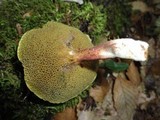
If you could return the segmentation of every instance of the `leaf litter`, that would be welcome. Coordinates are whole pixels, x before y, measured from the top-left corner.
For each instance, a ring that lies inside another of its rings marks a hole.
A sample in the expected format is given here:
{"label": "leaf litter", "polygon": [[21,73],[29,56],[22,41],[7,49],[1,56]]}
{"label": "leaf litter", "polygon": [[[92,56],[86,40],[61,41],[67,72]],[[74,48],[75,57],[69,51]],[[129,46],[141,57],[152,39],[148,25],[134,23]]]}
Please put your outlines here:
{"label": "leaf litter", "polygon": [[[101,120],[101,119],[106,120],[132,120],[133,116],[135,112],[135,108],[136,108],[138,102],[137,99],[143,91],[141,87],[142,86],[141,82],[140,75],[137,68],[136,67],[132,61],[126,73],[122,72],[119,72],[114,82],[112,81],[110,77],[106,78],[111,80],[106,84],[105,88],[110,89],[105,91],[108,91],[104,97],[103,90],[104,84],[95,87],[90,89],[90,95],[96,100],[97,100],[102,99],[102,95],[104,98],[101,104],[100,101],[96,101],[100,103],[98,103],[96,108],[92,111],[82,111],[80,116],[79,117],[80,119],[78,120],[82,120],[81,117],[83,116],[89,116],[85,119],[83,118],[83,120]],[[92,116],[91,114],[92,112]]]}

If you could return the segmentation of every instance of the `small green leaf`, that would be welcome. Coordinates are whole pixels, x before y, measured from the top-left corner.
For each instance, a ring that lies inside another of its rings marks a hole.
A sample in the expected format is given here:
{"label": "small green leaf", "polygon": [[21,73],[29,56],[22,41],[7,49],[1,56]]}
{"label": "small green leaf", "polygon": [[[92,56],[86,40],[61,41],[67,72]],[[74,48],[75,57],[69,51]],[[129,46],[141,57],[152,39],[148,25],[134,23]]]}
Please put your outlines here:
{"label": "small green leaf", "polygon": [[118,72],[123,71],[127,69],[129,65],[127,63],[117,62],[116,62],[112,60],[107,60],[100,64],[100,67],[105,67],[113,71]]}

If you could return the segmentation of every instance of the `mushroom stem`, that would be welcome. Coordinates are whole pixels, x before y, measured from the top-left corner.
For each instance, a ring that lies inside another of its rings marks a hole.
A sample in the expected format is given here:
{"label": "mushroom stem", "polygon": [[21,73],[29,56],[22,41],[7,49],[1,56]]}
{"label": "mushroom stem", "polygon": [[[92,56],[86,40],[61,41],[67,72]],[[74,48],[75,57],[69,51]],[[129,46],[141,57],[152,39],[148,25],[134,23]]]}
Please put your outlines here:
{"label": "mushroom stem", "polygon": [[145,41],[136,40],[129,38],[121,38],[123,39],[119,39],[108,41],[100,45],[90,48],[80,51],[76,56],[77,61],[93,60],[95,60],[111,58],[120,57],[118,58],[132,59],[136,61],[143,61],[147,60],[148,52],[148,47],[149,47],[148,43],[144,42]]}

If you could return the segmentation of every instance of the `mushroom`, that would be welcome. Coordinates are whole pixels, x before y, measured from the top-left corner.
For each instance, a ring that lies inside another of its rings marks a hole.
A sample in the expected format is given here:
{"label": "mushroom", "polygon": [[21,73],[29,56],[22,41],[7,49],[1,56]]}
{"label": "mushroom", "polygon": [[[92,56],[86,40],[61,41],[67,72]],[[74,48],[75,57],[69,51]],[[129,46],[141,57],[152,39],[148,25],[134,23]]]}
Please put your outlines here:
{"label": "mushroom", "polygon": [[36,95],[40,98],[46,101],[53,103],[62,103],[70,99],[75,97],[88,87],[94,80],[96,76],[96,67],[97,61],[86,62],[82,62],[81,64],[74,63],[73,56],[74,52],[80,51],[89,47],[93,47],[91,41],[88,36],[84,34],[77,29],[60,23],[54,22],[48,22],[43,28],[35,29],[29,31],[24,34],[21,39],[19,43],[18,50],[18,57],[22,64],[24,68],[24,77],[27,87]]}
{"label": "mushroom", "polygon": [[[25,33],[22,37],[19,43],[17,52],[19,61],[20,60],[24,68],[24,77],[27,87],[36,95],[40,98],[46,101],[53,103],[62,103],[67,101],[75,97],[87,88],[95,80],[98,63],[98,59],[104,59],[108,58],[119,57],[118,51],[126,46],[124,41],[128,41],[124,39],[110,41],[98,46],[93,46],[89,37],[76,28],[59,23],[51,21],[46,24],[41,28],[31,30]],[[147,55],[148,44],[139,40],[138,49],[142,51],[140,55],[137,53],[142,58],[138,58],[138,60],[147,60]],[[130,55],[126,56],[127,52],[125,52],[125,58],[137,59],[137,56]],[[137,40],[129,39],[129,41],[134,41],[132,42],[137,44]],[[127,50],[130,50],[130,46],[129,48],[126,47]],[[123,46],[121,48],[118,46]],[[131,48],[131,53],[133,52]]]}

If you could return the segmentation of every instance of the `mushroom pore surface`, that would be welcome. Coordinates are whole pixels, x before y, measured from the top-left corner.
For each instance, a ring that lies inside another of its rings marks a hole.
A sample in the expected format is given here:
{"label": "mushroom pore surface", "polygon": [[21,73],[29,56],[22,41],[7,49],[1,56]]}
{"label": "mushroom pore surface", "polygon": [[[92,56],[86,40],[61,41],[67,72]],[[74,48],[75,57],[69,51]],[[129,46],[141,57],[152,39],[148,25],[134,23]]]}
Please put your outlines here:
{"label": "mushroom pore surface", "polygon": [[67,101],[70,99],[75,97],[88,87],[94,80],[96,76],[95,70],[97,65],[95,61],[83,62],[82,65],[74,62],[74,54],[79,51],[86,48],[93,47],[93,46],[88,36],[84,34],[79,30],[75,28],[59,23],[51,21],[46,24],[41,28],[31,30],[25,33],[20,40],[17,53],[18,53],[18,57],[22,64],[24,68],[24,77],[27,87],[36,95],[40,98],[46,101],[53,103],[62,103]]}

